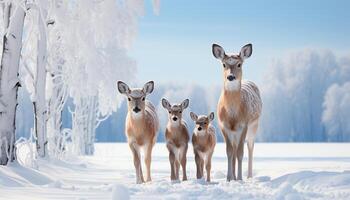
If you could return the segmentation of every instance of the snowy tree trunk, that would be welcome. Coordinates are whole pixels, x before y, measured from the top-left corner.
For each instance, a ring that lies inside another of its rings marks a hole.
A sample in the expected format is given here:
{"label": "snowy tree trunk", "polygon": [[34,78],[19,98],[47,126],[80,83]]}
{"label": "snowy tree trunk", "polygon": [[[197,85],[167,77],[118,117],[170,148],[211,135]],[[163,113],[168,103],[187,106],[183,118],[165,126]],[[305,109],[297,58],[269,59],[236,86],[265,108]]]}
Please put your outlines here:
{"label": "snowy tree trunk", "polygon": [[87,128],[86,124],[87,118],[87,108],[88,110],[87,102],[87,98],[81,97],[77,100],[75,104],[75,109],[73,113],[72,111],[72,134],[73,152],[77,154],[78,155],[85,155],[85,149],[87,137]]}
{"label": "snowy tree trunk", "polygon": [[97,96],[90,96],[88,97],[80,97],[80,99],[75,105],[75,110],[72,114],[72,119],[73,123],[72,128],[72,133],[73,151],[79,155],[93,155],[94,151],[95,133],[97,126],[98,122],[97,115],[98,111]]}
{"label": "snowy tree trunk", "polygon": [[22,35],[24,22],[25,12],[20,6],[16,7],[15,3],[7,3],[4,8],[4,19],[7,30],[3,38],[3,50],[0,67],[0,165],[6,165],[10,159],[10,161],[16,160],[15,149],[15,122],[17,103],[17,92],[20,85],[18,76],[20,56],[22,44]]}
{"label": "snowy tree trunk", "polygon": [[67,96],[62,86],[62,81],[60,76],[57,76],[56,72],[55,71],[52,75],[51,73],[52,79],[52,85],[53,83],[52,94],[49,103],[49,109],[48,130],[47,128],[48,133],[52,139],[50,142],[51,142],[50,147],[52,144],[52,149],[54,149],[55,153],[55,154],[60,153],[65,149],[64,145],[62,129],[62,113],[63,109],[66,99]]}
{"label": "snowy tree trunk", "polygon": [[87,129],[85,150],[85,154],[88,155],[93,155],[94,151],[95,133],[96,129],[97,117],[98,110],[97,103],[97,97],[95,96],[91,97],[89,97],[89,101],[88,118],[86,124],[87,122]]}
{"label": "snowy tree trunk", "polygon": [[35,82],[35,98],[33,103],[34,111],[34,129],[37,140],[36,141],[36,146],[38,154],[41,158],[47,156],[47,114],[46,91],[46,78],[47,48],[46,25],[46,21],[47,13],[45,9],[39,8],[38,21],[38,26],[40,35],[39,36],[37,44],[38,49],[37,62]]}
{"label": "snowy tree trunk", "polygon": [[47,91],[49,99],[48,108],[49,113],[47,134],[48,132],[50,154],[53,149],[53,155],[59,155],[66,149],[65,144],[65,136],[63,132],[62,121],[62,112],[68,95],[66,85],[64,82],[63,76],[67,76],[63,72],[63,66],[65,62],[64,57],[63,47],[62,40],[62,34],[60,29],[59,20],[55,12],[60,9],[60,2],[55,1],[51,1],[50,4],[50,19],[48,23],[48,29],[47,33],[48,43],[48,53],[50,56],[48,57],[49,69],[49,79],[47,79]]}

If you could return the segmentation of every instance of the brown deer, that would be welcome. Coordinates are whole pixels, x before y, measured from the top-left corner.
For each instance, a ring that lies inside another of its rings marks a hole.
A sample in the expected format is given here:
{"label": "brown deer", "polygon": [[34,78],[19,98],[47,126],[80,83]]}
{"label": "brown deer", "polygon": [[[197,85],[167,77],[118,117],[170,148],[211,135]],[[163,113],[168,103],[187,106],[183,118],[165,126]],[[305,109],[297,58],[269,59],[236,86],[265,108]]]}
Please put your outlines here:
{"label": "brown deer", "polygon": [[215,130],[211,123],[214,118],[214,113],[212,112],[207,116],[202,115],[198,116],[192,112],[190,113],[191,119],[196,123],[192,137],[192,143],[195,156],[195,160],[197,169],[197,179],[202,179],[204,172],[204,167],[205,165],[207,176],[207,182],[210,182],[211,160],[214,150],[216,143],[216,139]]}
{"label": "brown deer", "polygon": [[216,44],[212,44],[212,52],[215,58],[219,59],[222,63],[223,69],[224,86],[217,106],[217,110],[219,125],[226,143],[226,150],[228,161],[227,181],[236,180],[235,167],[236,158],[238,162],[238,168],[237,179],[242,181],[242,162],[244,151],[244,143],[246,139],[249,153],[248,164],[248,178],[252,177],[253,152],[255,136],[257,131],[259,118],[261,114],[262,103],[258,87],[252,81],[242,81],[242,67],[245,59],[250,57],[252,53],[252,45],[250,44],[243,46],[239,54],[226,54],[223,48]]}
{"label": "brown deer", "polygon": [[171,169],[171,180],[179,180],[179,169],[181,164],[183,175],[183,181],[187,180],[186,169],[186,161],[187,163],[186,157],[188,146],[189,139],[189,135],[186,122],[182,118],[182,114],[183,110],[187,108],[189,104],[189,99],[184,100],[181,104],[176,104],[172,106],[167,100],[163,98],[162,101],[162,106],[169,111],[169,119],[166,127],[165,136],[167,144],[166,143],[169,153],[169,158]]}
{"label": "brown deer", "polygon": [[128,112],[126,118],[126,134],[129,146],[132,152],[133,156],[134,165],[136,170],[136,183],[143,183],[144,181],[142,170],[141,162],[140,161],[141,157],[140,153],[141,147],[144,151],[145,159],[145,163],[147,172],[146,181],[151,181],[151,174],[150,170],[151,166],[151,156],[153,147],[156,142],[159,126],[159,122],[157,114],[155,108],[152,103],[146,100],[146,96],[152,92],[154,88],[154,82],[150,81],[145,84],[143,88],[138,88],[130,89],[127,84],[121,81],[118,81],[117,85],[120,93],[126,95],[128,102]]}

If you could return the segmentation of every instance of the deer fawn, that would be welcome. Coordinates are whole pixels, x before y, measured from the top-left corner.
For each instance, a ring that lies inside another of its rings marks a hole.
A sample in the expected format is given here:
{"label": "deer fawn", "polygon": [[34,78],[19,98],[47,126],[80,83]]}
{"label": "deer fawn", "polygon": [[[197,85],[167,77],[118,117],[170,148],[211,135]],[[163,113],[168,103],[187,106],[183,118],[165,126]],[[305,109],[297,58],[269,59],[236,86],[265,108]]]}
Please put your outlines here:
{"label": "deer fawn", "polygon": [[150,81],[145,84],[143,88],[130,89],[127,84],[121,81],[118,81],[117,85],[120,93],[126,95],[128,100],[128,112],[126,118],[126,134],[129,146],[131,150],[133,155],[133,159],[136,172],[136,181],[138,184],[144,182],[142,171],[142,167],[140,161],[141,157],[140,153],[140,149],[143,148],[145,156],[145,162],[147,173],[147,177],[146,181],[151,181],[150,166],[151,168],[151,159],[152,149],[156,141],[159,124],[158,116],[152,103],[146,100],[146,95],[152,93],[154,86],[154,82]]}
{"label": "deer fawn", "polygon": [[227,181],[236,180],[235,167],[235,161],[238,160],[238,168],[237,179],[242,181],[242,162],[244,151],[244,143],[246,139],[249,153],[248,170],[248,178],[252,178],[252,167],[254,142],[258,125],[258,121],[261,113],[262,103],[258,87],[252,81],[242,81],[242,66],[245,59],[250,57],[252,53],[252,45],[248,44],[243,47],[238,55],[232,54],[230,55],[226,54],[223,48],[216,44],[212,44],[212,52],[215,58],[219,59],[223,66],[223,70],[224,86],[217,106],[217,110],[219,125],[226,143],[226,150],[228,161]]}
{"label": "deer fawn", "polygon": [[216,143],[216,139],[215,130],[211,123],[214,118],[214,113],[212,112],[207,116],[202,115],[198,116],[192,112],[190,113],[191,119],[196,123],[195,128],[192,136],[192,140],[193,148],[195,156],[195,160],[197,169],[197,179],[201,179],[203,177],[204,169],[204,164],[206,169],[207,175],[207,182],[210,182],[211,160],[214,150]]}
{"label": "deer fawn", "polygon": [[182,114],[183,110],[187,108],[189,104],[189,99],[184,100],[181,104],[172,106],[167,100],[163,98],[162,101],[162,106],[169,111],[169,120],[166,129],[165,134],[167,145],[169,152],[169,158],[171,169],[171,180],[179,180],[179,169],[181,164],[183,175],[183,181],[187,180],[186,169],[186,157],[188,146],[189,139],[189,135],[186,122],[182,118]]}

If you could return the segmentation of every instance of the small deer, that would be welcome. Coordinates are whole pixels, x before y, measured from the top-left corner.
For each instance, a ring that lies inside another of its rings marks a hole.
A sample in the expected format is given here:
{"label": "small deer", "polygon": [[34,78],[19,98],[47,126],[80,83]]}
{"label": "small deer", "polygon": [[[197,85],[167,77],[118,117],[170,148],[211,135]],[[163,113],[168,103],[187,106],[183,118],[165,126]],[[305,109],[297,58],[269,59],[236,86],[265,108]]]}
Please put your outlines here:
{"label": "small deer", "polygon": [[214,114],[212,111],[208,116],[202,115],[198,116],[192,112],[190,113],[191,119],[196,123],[192,137],[192,143],[194,152],[197,171],[197,179],[202,179],[204,172],[204,165],[205,165],[207,176],[207,182],[210,182],[211,160],[214,150],[216,143],[216,139],[215,130],[211,123],[214,118]]}
{"label": "small deer", "polygon": [[152,103],[146,100],[146,96],[152,92],[154,88],[154,82],[150,81],[145,84],[143,88],[136,88],[130,89],[128,85],[121,81],[118,81],[117,85],[120,93],[126,95],[128,102],[128,112],[126,118],[126,134],[129,146],[131,150],[133,155],[133,159],[136,172],[136,184],[144,183],[144,179],[142,173],[142,167],[140,161],[141,157],[140,152],[141,147],[144,151],[145,158],[145,162],[147,173],[146,180],[147,182],[151,181],[151,156],[153,147],[156,142],[159,125],[159,120],[155,108]]}
{"label": "small deer", "polygon": [[242,67],[244,60],[250,57],[252,53],[252,45],[248,44],[242,47],[239,54],[226,54],[223,48],[216,44],[212,44],[212,52],[215,58],[219,59],[222,63],[223,69],[224,86],[219,99],[217,107],[217,110],[219,125],[226,143],[226,150],[228,161],[227,181],[236,180],[235,167],[236,158],[238,162],[238,168],[237,179],[242,181],[242,162],[244,151],[244,143],[246,139],[249,153],[248,164],[248,178],[252,177],[253,152],[254,146],[254,142],[258,126],[259,117],[261,116],[262,103],[258,87],[252,81],[242,81]]}
{"label": "small deer", "polygon": [[172,106],[167,100],[163,98],[162,101],[162,106],[169,111],[169,118],[165,132],[165,136],[169,153],[169,160],[171,168],[171,180],[179,180],[179,169],[181,164],[183,175],[183,181],[187,181],[186,168],[186,161],[187,163],[186,157],[188,146],[189,139],[189,135],[186,122],[182,118],[182,114],[183,110],[187,108],[189,104],[189,100],[185,99],[182,103],[178,105],[176,104]]}

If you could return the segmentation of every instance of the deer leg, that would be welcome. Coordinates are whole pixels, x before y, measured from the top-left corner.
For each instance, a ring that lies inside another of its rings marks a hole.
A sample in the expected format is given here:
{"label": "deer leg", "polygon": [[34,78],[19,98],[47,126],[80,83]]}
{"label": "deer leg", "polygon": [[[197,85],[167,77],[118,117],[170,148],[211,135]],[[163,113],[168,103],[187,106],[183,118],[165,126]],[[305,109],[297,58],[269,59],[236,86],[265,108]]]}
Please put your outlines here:
{"label": "deer leg", "polygon": [[195,150],[195,159],[197,171],[196,175],[197,177],[197,179],[201,179],[202,178],[201,167],[201,159],[197,152]]}
{"label": "deer leg", "polygon": [[237,150],[237,157],[238,165],[237,180],[242,180],[242,166],[243,152],[244,142],[243,144],[239,144],[239,146]]}
{"label": "deer leg", "polygon": [[234,151],[233,147],[228,138],[225,138],[226,144],[227,164],[228,162],[227,175],[227,180],[228,182],[232,180],[235,180],[234,169],[234,159],[233,155]]}
{"label": "deer leg", "polygon": [[151,181],[151,159],[153,144],[150,144],[146,146],[145,159],[146,168],[147,172],[146,181],[149,182]]}
{"label": "deer leg", "polygon": [[171,168],[171,180],[175,180],[175,157],[174,152],[173,152],[171,147],[170,144],[167,144],[167,147],[169,151],[169,160]]}
{"label": "deer leg", "polygon": [[244,154],[244,146],[247,130],[247,126],[244,127],[246,128],[244,128],[238,145],[237,152],[238,169],[238,173],[237,178],[238,180],[242,180],[242,162]]}
{"label": "deer leg", "polygon": [[129,143],[129,146],[132,152],[133,156],[134,165],[136,172],[136,182],[137,184],[144,183],[144,181],[142,173],[142,169],[140,159],[140,153],[138,145],[135,143]]}
{"label": "deer leg", "polygon": [[200,166],[201,178],[203,178],[204,174],[204,160],[201,156]]}
{"label": "deer leg", "polygon": [[188,148],[187,143],[186,145],[183,149],[181,153],[181,164],[183,175],[183,179],[181,180],[185,181],[187,180],[186,169],[187,157],[186,159],[187,149]]}
{"label": "deer leg", "polygon": [[258,118],[256,121],[251,123],[248,127],[247,136],[248,156],[248,178],[252,178],[253,170],[253,159],[254,141],[255,137],[258,126]]}
{"label": "deer leg", "polygon": [[235,145],[233,145],[232,162],[232,168],[233,180],[236,180],[236,167],[237,151],[237,147],[236,149]]}
{"label": "deer leg", "polygon": [[175,174],[176,180],[179,180],[179,173],[180,165],[179,160],[176,159],[175,162]]}
{"label": "deer leg", "polygon": [[211,166],[211,160],[213,152],[211,152],[208,154],[206,166],[207,178],[207,182],[210,182]]}
{"label": "deer leg", "polygon": [[252,178],[253,164],[253,155],[254,145],[254,141],[249,141],[247,142],[248,150],[248,154],[249,152],[248,159],[248,178]]}

